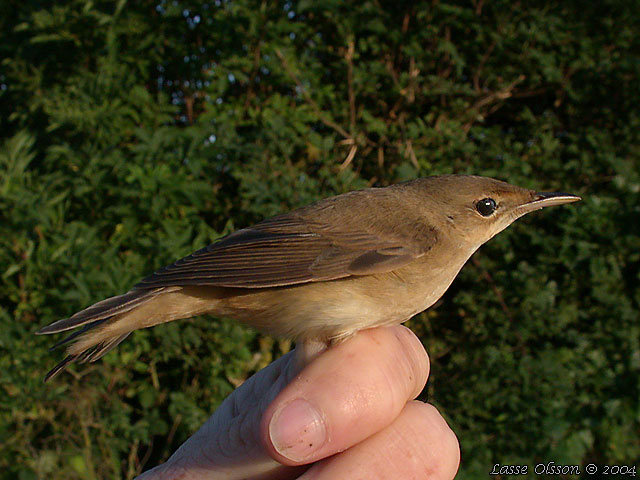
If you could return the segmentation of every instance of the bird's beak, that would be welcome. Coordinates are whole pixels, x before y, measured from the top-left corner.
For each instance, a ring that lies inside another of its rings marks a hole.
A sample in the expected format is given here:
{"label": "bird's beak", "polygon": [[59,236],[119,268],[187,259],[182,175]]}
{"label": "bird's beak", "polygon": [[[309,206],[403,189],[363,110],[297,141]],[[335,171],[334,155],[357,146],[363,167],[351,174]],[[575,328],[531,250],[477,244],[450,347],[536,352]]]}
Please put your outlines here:
{"label": "bird's beak", "polygon": [[527,213],[546,207],[581,201],[581,197],[576,195],[560,192],[536,192],[531,200],[520,207],[522,214]]}
{"label": "bird's beak", "polygon": [[552,206],[575,202],[581,200],[581,197],[576,195],[566,193],[558,192],[537,192],[534,198],[529,204],[533,205],[534,204],[539,207],[543,207]]}

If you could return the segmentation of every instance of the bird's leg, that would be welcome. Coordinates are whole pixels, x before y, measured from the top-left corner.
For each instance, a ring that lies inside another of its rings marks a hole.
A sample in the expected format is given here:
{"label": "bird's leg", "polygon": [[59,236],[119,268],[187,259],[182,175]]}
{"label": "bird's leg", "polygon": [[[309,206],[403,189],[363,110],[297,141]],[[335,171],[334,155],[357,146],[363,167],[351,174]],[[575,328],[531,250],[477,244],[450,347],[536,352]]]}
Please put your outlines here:
{"label": "bird's leg", "polygon": [[327,340],[308,340],[296,342],[293,375],[297,375],[306,366],[326,350],[347,340],[352,337],[355,333],[354,331],[345,332],[345,333]]}
{"label": "bird's leg", "polygon": [[325,341],[315,340],[304,340],[296,343],[294,362],[294,374],[296,375],[305,368],[304,367],[310,363],[329,347],[329,343]]}

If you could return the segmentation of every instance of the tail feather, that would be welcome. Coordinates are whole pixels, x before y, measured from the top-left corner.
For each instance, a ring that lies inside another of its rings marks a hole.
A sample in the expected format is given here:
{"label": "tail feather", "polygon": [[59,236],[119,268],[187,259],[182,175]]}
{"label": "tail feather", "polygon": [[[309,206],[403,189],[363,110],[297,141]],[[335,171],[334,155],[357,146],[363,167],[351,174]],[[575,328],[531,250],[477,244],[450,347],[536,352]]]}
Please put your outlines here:
{"label": "tail feather", "polygon": [[45,376],[45,382],[57,376],[67,367],[74,362],[83,363],[96,361],[120,344],[132,331],[210,311],[220,294],[217,290],[175,286],[150,289],[134,289],[122,295],[104,300],[66,319],[60,320],[40,330],[38,334],[48,334],[66,331],[76,327],[80,328],[55,344],[51,350],[67,344],[67,356]]}
{"label": "tail feather", "polygon": [[129,336],[130,332],[125,334],[117,336],[89,348],[80,354],[68,355],[45,375],[44,382],[47,382],[57,376],[71,364],[76,362],[80,363],[91,362],[95,362],[116,347]]}
{"label": "tail feather", "polygon": [[98,345],[96,349],[92,353],[86,357],[85,361],[92,363],[96,361],[101,358],[109,352],[116,347],[129,336],[131,332],[120,335],[104,342]]}
{"label": "tail feather", "polygon": [[103,300],[79,312],[68,318],[59,320],[41,329],[35,333],[39,335],[57,333],[72,329],[99,320],[103,320],[118,314],[127,312],[147,302],[162,292],[166,288],[157,288],[153,289],[133,289],[124,294]]}
{"label": "tail feather", "polygon": [[81,353],[79,354],[75,360],[76,362],[81,364],[86,362],[95,351],[99,348],[100,344],[97,344],[85,350]]}
{"label": "tail feather", "polygon": [[49,348],[49,351],[52,351],[60,347],[69,343],[84,333],[105,322],[112,317],[107,318],[98,320],[85,325],[80,329],[76,331],[59,341]]}
{"label": "tail feather", "polygon": [[[36,334],[51,334],[66,331],[78,327],[82,327],[55,344],[49,350],[53,350],[69,343],[85,333],[106,322],[116,316],[130,311],[142,305],[155,297],[166,289],[162,288],[154,289],[134,289],[124,294],[103,300],[65,319],[59,320],[39,330]],[[125,334],[118,335],[103,341],[78,354],[69,354],[45,375],[44,381],[46,382],[56,377],[70,365],[75,362],[83,363],[87,361],[92,362],[100,358],[114,348],[128,336],[130,332]]]}
{"label": "tail feather", "polygon": [[78,355],[67,355],[64,359],[48,372],[44,378],[44,382],[47,382],[52,379],[59,375],[66,367],[75,361]]}

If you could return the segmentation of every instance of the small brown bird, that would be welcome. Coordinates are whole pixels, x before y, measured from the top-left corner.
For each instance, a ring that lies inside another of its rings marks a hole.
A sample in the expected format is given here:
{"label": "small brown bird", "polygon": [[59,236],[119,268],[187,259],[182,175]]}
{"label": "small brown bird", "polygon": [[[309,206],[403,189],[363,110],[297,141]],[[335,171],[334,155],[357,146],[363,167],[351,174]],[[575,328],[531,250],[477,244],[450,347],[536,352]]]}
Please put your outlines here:
{"label": "small brown bird", "polygon": [[342,340],[362,329],[401,323],[434,304],[444,293],[465,263],[478,248],[521,216],[544,207],[579,201],[580,197],[564,193],[535,192],[486,177],[450,175],[423,178],[383,188],[370,188],[329,198],[238,231],[148,276],[126,293],[99,302],[71,316],[41,329],[37,334],[51,334],[82,327],[52,348],[69,343],[66,358],[47,374],[45,381],[55,376],[72,362],[94,362],[118,345],[134,330],[205,313],[231,317],[272,335],[294,339],[310,352],[322,345]]}

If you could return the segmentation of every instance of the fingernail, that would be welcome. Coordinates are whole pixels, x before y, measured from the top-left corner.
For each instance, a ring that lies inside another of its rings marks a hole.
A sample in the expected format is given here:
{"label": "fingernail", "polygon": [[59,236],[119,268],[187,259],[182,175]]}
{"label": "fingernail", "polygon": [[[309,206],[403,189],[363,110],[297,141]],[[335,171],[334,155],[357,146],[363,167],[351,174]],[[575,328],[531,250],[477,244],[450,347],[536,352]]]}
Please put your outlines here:
{"label": "fingernail", "polygon": [[278,453],[293,461],[300,461],[307,458],[325,444],[326,438],[326,429],[323,417],[313,405],[303,399],[296,399],[288,404],[273,416],[269,428],[269,433],[271,441]]}

